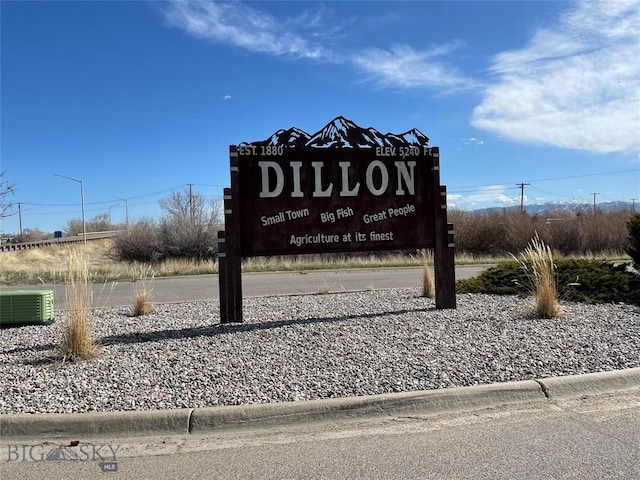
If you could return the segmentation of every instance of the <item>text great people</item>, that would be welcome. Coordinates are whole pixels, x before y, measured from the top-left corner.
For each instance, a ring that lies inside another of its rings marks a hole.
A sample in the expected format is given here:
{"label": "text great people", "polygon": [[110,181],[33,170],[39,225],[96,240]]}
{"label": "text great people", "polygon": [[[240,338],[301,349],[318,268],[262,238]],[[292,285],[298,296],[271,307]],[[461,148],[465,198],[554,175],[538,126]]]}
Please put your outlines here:
{"label": "text great people", "polygon": [[408,204],[404,206],[399,208],[389,208],[373,214],[363,214],[363,221],[367,224],[378,221],[387,220],[392,217],[406,216],[416,211],[415,205],[411,204]]}

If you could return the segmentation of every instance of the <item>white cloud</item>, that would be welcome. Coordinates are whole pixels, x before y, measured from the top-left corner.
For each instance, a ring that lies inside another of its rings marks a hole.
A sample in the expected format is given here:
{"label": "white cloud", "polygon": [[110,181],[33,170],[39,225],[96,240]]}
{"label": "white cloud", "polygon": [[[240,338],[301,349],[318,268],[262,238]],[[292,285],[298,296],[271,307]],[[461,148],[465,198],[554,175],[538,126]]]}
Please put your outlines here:
{"label": "white cloud", "polygon": [[228,100],[232,99],[232,96],[230,95],[225,95],[221,98],[223,98],[223,100]]}
{"label": "white cloud", "polygon": [[254,52],[278,56],[286,56],[326,61],[354,66],[364,73],[367,80],[373,81],[384,87],[423,88],[435,88],[450,91],[475,87],[476,83],[459,75],[454,67],[448,64],[442,59],[460,46],[458,41],[419,51],[405,45],[395,46],[389,49],[370,48],[354,52],[333,50],[329,43],[344,34],[343,30],[356,20],[349,18],[329,21],[329,10],[322,5],[316,12],[304,12],[296,17],[279,20],[268,12],[238,2],[220,3],[205,1],[173,1],[166,3],[159,3],[168,24],[180,28],[189,35],[219,43],[228,44]]}
{"label": "white cloud", "polygon": [[484,140],[473,137],[468,137],[470,138],[460,138],[458,139],[460,143],[467,145],[484,145]]}
{"label": "white cloud", "polygon": [[204,1],[174,1],[157,4],[162,8],[167,22],[171,25],[182,29],[191,36],[221,43],[226,43],[252,51],[275,55],[287,55],[300,58],[321,58],[325,56],[324,49],[320,46],[311,42],[301,35],[283,28],[283,23],[268,13],[236,2],[217,3]]}
{"label": "white cloud", "polygon": [[485,90],[483,101],[473,110],[472,126],[492,131],[502,136],[516,140],[547,144],[559,147],[601,152],[640,152],[640,37],[637,30],[640,23],[640,3],[636,1],[590,1],[577,3],[557,23],[553,29],[540,29],[525,48],[503,52],[495,57],[491,71],[497,75],[496,81]]}
{"label": "white cloud", "polygon": [[384,86],[417,87],[443,87],[447,90],[454,90],[474,87],[475,83],[457,74],[455,69],[438,58],[450,53],[459,44],[453,43],[446,45],[442,45],[430,50],[417,51],[408,46],[402,45],[393,47],[389,49],[367,49],[351,58],[352,62],[362,70],[372,79]]}

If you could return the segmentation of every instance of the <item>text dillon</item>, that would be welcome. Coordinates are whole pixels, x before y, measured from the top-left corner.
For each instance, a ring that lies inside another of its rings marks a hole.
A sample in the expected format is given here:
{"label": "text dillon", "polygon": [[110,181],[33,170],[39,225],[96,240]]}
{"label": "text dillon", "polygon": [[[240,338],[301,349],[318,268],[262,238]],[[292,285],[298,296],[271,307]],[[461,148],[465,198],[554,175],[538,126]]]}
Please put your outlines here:
{"label": "text dillon", "polygon": [[[261,185],[260,198],[274,198],[283,194],[285,182],[285,168],[275,161],[258,161],[261,177]],[[365,179],[366,189],[375,196],[383,195],[389,188],[389,173],[387,165],[379,160],[374,160],[366,166]],[[398,196],[415,194],[415,169],[416,161],[394,161],[396,171],[397,185],[392,186]],[[311,197],[329,197],[333,195],[334,186],[333,181],[323,185],[322,173],[325,166],[324,162],[314,160],[311,164],[311,170],[314,180],[314,188]],[[340,177],[339,192],[339,197],[354,197],[358,195],[361,186],[360,182],[349,184],[349,171],[351,167],[351,161],[342,161],[338,163],[341,173]],[[301,171],[303,167],[303,162],[297,161],[290,161],[289,165],[293,188],[288,195],[293,198],[305,197],[305,193],[301,190]],[[275,183],[271,181],[270,170],[275,173]],[[374,175],[377,170],[378,178],[374,180]]]}

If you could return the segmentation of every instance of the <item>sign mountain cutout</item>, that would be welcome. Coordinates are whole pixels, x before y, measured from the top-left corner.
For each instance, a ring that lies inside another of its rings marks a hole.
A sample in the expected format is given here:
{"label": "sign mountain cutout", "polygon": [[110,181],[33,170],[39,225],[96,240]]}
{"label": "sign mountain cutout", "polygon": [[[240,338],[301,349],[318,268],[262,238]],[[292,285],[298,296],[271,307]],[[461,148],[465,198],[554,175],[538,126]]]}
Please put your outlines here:
{"label": "sign mountain cutout", "polygon": [[403,133],[397,134],[391,133],[383,134],[374,128],[363,128],[342,116],[338,116],[315,134],[311,135],[296,127],[285,130],[281,129],[272,134],[268,139],[249,143],[244,142],[240,145],[273,146],[283,146],[289,148],[313,148],[317,149],[346,148],[363,148],[411,146],[428,146],[429,138],[415,128]]}

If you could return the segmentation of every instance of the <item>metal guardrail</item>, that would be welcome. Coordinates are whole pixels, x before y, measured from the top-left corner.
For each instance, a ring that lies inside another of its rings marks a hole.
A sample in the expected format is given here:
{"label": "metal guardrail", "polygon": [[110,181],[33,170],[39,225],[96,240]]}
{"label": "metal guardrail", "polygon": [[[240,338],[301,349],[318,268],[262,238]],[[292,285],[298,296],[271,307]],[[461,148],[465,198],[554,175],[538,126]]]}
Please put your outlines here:
{"label": "metal guardrail", "polygon": [[[0,245],[0,252],[25,250],[46,247],[46,246],[59,245],[74,244],[83,242],[83,234],[76,235],[78,236],[56,238],[31,242],[17,243],[7,243]],[[121,231],[106,231],[104,232],[91,232],[86,234],[87,241],[116,237]]]}

